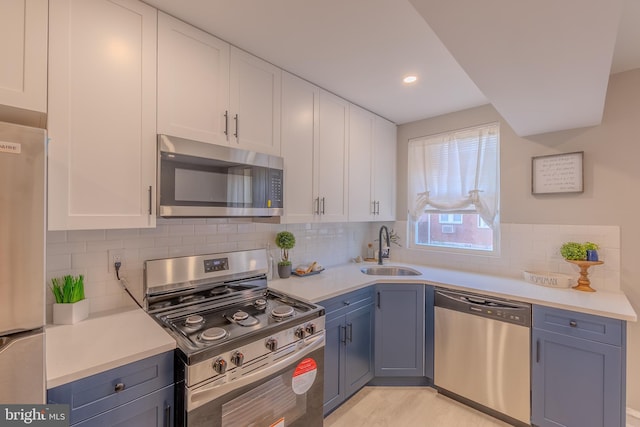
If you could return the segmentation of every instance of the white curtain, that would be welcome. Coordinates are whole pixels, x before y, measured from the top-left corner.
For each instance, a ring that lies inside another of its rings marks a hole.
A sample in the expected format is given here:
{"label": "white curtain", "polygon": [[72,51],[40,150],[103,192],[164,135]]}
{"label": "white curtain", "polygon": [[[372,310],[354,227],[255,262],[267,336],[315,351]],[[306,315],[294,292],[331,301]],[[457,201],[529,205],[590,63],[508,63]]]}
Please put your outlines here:
{"label": "white curtain", "polygon": [[499,155],[498,151],[499,127],[497,123],[410,140],[408,151],[408,163],[409,185],[408,192],[410,213],[415,221],[423,212],[478,213],[487,225],[493,229],[497,224],[499,203],[498,196],[499,177],[498,170]]}

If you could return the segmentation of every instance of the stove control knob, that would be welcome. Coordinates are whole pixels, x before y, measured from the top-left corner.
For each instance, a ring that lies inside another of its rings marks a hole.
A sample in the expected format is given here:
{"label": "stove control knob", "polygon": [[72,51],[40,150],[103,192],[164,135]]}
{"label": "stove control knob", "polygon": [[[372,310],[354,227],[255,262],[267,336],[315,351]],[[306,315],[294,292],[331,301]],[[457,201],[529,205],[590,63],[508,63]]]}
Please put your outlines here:
{"label": "stove control knob", "polygon": [[218,358],[213,364],[213,370],[219,374],[224,374],[226,371],[227,366],[227,362],[223,359],[222,358]]}
{"label": "stove control knob", "polygon": [[273,338],[269,338],[266,342],[266,347],[271,351],[275,351],[277,348],[277,340]]}
{"label": "stove control knob", "polygon": [[242,352],[237,351],[233,353],[231,357],[231,362],[235,365],[239,367],[242,366],[244,360],[244,356]]}
{"label": "stove control knob", "polygon": [[309,335],[313,335],[316,331],[316,327],[315,324],[311,324],[313,323],[306,325],[306,331]]}
{"label": "stove control knob", "polygon": [[304,329],[301,327],[300,327],[295,330],[294,334],[297,338],[302,339],[305,337],[305,329]]}

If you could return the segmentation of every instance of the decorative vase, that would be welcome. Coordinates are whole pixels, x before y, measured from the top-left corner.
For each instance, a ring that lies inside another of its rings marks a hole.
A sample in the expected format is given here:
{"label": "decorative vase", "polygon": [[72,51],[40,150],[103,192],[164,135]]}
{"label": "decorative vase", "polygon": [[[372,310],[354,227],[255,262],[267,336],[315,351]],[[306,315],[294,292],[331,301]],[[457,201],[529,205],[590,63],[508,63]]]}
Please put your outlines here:
{"label": "decorative vase", "polygon": [[281,279],[289,278],[291,274],[292,268],[291,264],[283,265],[278,264],[278,274]]}
{"label": "decorative vase", "polygon": [[53,324],[64,325],[74,324],[86,319],[89,315],[89,299],[84,299],[74,303],[60,303],[62,304],[54,303],[53,306]]}

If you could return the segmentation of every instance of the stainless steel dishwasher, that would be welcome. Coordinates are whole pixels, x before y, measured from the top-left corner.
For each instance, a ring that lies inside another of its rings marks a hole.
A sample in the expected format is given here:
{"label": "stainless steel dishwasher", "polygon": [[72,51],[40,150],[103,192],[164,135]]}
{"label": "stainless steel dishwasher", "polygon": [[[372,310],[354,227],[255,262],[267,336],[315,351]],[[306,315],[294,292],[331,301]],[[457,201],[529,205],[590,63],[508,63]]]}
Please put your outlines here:
{"label": "stainless steel dishwasher", "polygon": [[530,425],[530,342],[531,308],[529,304],[469,293],[436,288],[435,297],[435,323],[434,384],[441,393],[512,423]]}

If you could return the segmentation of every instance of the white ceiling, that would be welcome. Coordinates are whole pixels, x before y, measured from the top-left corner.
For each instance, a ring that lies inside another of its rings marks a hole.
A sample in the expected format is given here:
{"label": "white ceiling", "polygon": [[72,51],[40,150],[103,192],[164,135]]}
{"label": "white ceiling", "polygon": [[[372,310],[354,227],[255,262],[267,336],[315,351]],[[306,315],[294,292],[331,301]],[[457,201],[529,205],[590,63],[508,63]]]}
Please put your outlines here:
{"label": "white ceiling", "polygon": [[[534,2],[515,2],[511,0],[459,0],[453,1],[427,0],[144,0],[150,4],[192,24],[380,115],[400,124],[485,104],[492,103],[519,135],[526,135],[592,125],[600,122],[609,74],[640,67],[640,0],[538,0]],[[407,74],[418,74],[419,81],[409,87],[400,81]]]}

